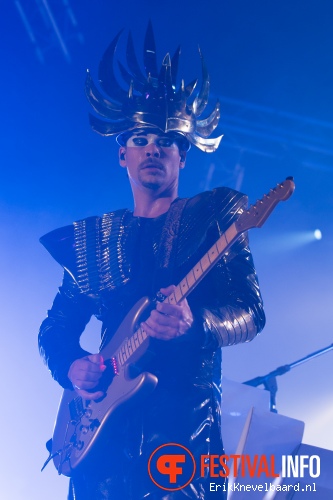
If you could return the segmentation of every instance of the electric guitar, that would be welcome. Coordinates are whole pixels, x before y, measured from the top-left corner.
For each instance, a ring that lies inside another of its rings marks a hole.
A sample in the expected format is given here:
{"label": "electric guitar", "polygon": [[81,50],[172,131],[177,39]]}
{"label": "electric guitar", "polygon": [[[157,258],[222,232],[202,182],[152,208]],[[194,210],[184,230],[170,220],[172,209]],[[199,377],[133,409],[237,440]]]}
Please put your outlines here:
{"label": "electric guitar", "polygon": [[[53,459],[57,472],[70,477],[74,471],[94,455],[103,441],[103,437],[112,427],[112,422],[119,414],[118,410],[133,404],[149,395],[158,383],[157,377],[151,373],[145,372],[133,375],[131,368],[147,351],[149,344],[149,337],[143,328],[137,326],[143,313],[149,308],[150,300],[144,296],[130,311],[111,340],[101,352],[105,363],[108,367],[103,376],[108,373],[104,386],[105,396],[97,401],[83,399],[73,390],[65,389],[59,407],[52,442],[52,449],[49,460]],[[237,218],[176,287],[173,293],[164,299],[166,303],[179,304],[196,286],[227,251],[240,235],[251,228],[261,227],[278,203],[288,199],[293,192],[295,186],[292,178],[288,178],[279,184],[260,200]]]}

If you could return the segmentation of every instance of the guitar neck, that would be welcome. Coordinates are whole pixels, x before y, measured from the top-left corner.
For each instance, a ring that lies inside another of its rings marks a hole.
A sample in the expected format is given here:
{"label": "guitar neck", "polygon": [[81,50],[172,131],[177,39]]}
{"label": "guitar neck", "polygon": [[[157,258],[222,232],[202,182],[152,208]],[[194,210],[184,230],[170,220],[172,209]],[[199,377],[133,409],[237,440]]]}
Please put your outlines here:
{"label": "guitar neck", "polygon": [[261,227],[276,206],[280,201],[284,201],[290,197],[294,190],[295,186],[292,178],[288,177],[284,182],[279,184],[260,200],[259,200],[247,210],[240,213],[238,218],[228,228],[220,237],[217,241],[200,260],[189,272],[185,277],[176,287],[175,291],[167,297],[164,301],[172,304],[178,304],[191,293],[196,286],[227,251],[239,236],[250,228]]}
{"label": "guitar neck", "polygon": [[233,223],[220,237],[189,272],[177,286],[173,293],[168,296],[164,301],[164,302],[172,304],[179,304],[183,299],[187,297],[218,261],[227,251],[241,233],[237,230],[236,223]]}
{"label": "guitar neck", "polygon": [[[240,235],[249,229],[262,226],[278,203],[287,200],[293,192],[295,187],[293,180],[290,176],[284,182],[280,183],[254,205],[247,210],[240,213],[238,218],[228,228],[183,279],[175,288],[173,292],[163,300],[163,302],[173,304],[178,304],[187,297],[218,261],[227,252],[230,247]],[[119,360],[121,364],[125,363],[139,347],[147,341],[149,337],[145,331],[140,327],[121,347],[119,351]]]}

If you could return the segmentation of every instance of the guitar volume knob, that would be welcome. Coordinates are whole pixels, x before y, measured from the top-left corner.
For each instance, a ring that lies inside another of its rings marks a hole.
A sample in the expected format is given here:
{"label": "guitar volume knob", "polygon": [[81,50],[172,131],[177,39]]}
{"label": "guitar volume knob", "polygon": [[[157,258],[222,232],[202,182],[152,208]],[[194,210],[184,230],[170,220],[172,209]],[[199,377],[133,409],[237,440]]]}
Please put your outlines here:
{"label": "guitar volume knob", "polygon": [[78,441],[74,446],[80,451],[81,451],[84,446],[84,441]]}

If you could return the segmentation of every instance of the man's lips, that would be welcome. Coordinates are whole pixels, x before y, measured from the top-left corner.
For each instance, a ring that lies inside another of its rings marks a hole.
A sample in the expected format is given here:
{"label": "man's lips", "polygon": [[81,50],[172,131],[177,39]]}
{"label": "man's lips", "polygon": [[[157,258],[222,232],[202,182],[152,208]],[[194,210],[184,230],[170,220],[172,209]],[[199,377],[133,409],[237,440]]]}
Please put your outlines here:
{"label": "man's lips", "polygon": [[140,170],[148,169],[151,168],[155,168],[160,170],[164,170],[164,166],[160,162],[152,160],[145,160],[141,165]]}

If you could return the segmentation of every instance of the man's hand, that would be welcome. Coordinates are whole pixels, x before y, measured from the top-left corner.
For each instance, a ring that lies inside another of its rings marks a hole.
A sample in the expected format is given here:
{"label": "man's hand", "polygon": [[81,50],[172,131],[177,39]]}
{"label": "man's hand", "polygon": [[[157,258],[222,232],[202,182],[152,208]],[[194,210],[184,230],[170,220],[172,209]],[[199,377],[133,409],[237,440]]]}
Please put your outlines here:
{"label": "man's hand", "polygon": [[72,363],[68,372],[68,376],[74,388],[78,395],[85,399],[95,400],[100,398],[105,394],[101,391],[92,392],[92,390],[97,386],[103,373],[106,368],[103,358],[100,354],[93,354],[77,360]]}
{"label": "man's hand", "polygon": [[[142,324],[143,329],[152,337],[163,340],[169,340],[184,334],[191,328],[193,321],[193,316],[187,301],[188,300],[184,299],[177,305],[158,302],[155,310],[152,311],[148,319],[144,322]],[[160,292],[166,296],[170,295],[176,288],[173,284],[166,288],[161,288]]]}

